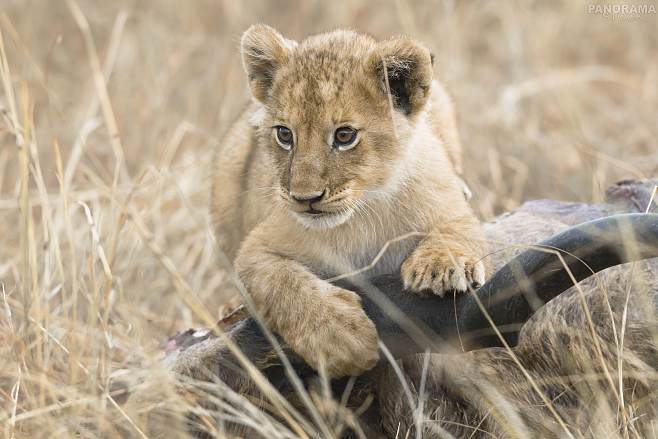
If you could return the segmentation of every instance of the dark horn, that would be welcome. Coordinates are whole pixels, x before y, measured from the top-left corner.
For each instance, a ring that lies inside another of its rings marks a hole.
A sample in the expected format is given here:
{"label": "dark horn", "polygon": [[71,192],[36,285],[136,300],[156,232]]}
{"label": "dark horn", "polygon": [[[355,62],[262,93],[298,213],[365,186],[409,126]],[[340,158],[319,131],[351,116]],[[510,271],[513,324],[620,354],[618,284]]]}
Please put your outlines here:
{"label": "dark horn", "polygon": [[[458,318],[460,333],[477,333],[466,341],[469,348],[502,346],[500,338],[493,333],[491,324],[485,317],[484,310],[489,315],[496,326],[517,328],[531,317],[538,308],[574,285],[574,279],[578,282],[606,268],[625,263],[658,257],[658,214],[644,214],[637,213],[615,215],[584,223],[570,228],[540,243],[536,249],[526,250],[508,263],[497,272],[472,296],[465,296],[460,304]],[[518,335],[518,329],[503,333],[507,342],[515,345]],[[484,307],[482,311],[477,302],[476,297]],[[556,254],[562,255],[562,261]]]}
{"label": "dark horn", "polygon": [[[524,251],[501,268],[480,288],[471,294],[461,295],[456,298],[420,297],[404,291],[398,276],[385,276],[374,279],[370,285],[364,282],[343,285],[362,293],[364,309],[377,326],[380,337],[395,356],[426,351],[438,351],[447,345],[469,349],[502,345],[500,338],[496,335],[485,315],[489,315],[508,343],[515,344],[519,329],[539,307],[574,285],[570,272],[576,281],[580,281],[608,267],[658,256],[658,214],[622,214],[604,218],[574,226]],[[400,311],[390,314],[391,305]]]}

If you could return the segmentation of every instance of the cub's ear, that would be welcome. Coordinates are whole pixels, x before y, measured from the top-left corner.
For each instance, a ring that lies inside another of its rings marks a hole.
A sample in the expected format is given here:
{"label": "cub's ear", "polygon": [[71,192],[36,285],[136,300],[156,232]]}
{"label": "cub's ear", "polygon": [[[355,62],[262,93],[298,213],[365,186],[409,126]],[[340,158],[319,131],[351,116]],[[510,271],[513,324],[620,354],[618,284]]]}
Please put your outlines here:
{"label": "cub's ear", "polygon": [[252,94],[257,100],[264,102],[267,98],[269,89],[272,84],[276,71],[287,59],[291,50],[298,44],[294,41],[286,39],[274,29],[264,24],[253,25],[244,32],[241,41],[241,49],[243,65],[247,73]]}
{"label": "cub's ear", "polygon": [[413,116],[423,109],[428,97],[432,79],[432,56],[427,48],[421,44],[409,38],[401,37],[379,43],[377,45],[369,57],[367,65],[370,71],[375,75],[380,87],[386,95],[390,92],[394,107],[408,116]]}

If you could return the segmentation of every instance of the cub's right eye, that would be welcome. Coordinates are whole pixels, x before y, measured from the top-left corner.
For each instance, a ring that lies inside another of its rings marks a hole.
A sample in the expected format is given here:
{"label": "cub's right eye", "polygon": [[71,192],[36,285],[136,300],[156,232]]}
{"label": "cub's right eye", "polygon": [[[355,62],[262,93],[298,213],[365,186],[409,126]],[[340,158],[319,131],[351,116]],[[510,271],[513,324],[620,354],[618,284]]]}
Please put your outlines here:
{"label": "cub's right eye", "polygon": [[290,150],[293,144],[293,132],[288,128],[284,126],[274,126],[275,132],[275,137],[277,142],[282,148],[286,150]]}

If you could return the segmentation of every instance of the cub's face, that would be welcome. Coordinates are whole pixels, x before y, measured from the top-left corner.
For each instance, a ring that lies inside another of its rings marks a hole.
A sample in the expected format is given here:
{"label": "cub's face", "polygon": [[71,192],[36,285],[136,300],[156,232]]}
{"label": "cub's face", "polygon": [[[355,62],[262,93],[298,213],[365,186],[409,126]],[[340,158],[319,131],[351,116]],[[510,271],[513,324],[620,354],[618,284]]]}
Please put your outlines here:
{"label": "cub's face", "polygon": [[270,27],[259,25],[250,28],[242,37],[242,53],[253,96],[262,107],[254,119],[260,146],[268,151],[279,184],[274,196],[283,199],[292,215],[303,225],[313,228],[328,228],[341,225],[362,209],[366,216],[370,200],[389,196],[399,183],[401,165],[416,117],[424,109],[431,80],[431,60],[429,51],[412,40],[400,39],[378,43],[366,36],[344,31],[318,35],[298,43],[285,39]]}

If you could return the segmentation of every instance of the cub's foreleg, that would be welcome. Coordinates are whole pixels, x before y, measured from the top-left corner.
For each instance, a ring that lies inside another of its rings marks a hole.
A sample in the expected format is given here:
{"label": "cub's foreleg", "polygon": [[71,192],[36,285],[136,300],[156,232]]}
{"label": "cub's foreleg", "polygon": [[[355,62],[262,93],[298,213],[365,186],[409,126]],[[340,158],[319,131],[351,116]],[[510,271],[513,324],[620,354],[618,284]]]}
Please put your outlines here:
{"label": "cub's foreleg", "polygon": [[260,227],[251,232],[240,250],[235,263],[238,274],[267,325],[281,336],[289,346],[317,371],[324,367],[329,376],[334,377],[359,374],[373,367],[378,359],[377,333],[374,324],[364,313],[359,296],[353,292],[335,286],[317,277],[302,264],[277,250],[271,239],[277,232]]}

